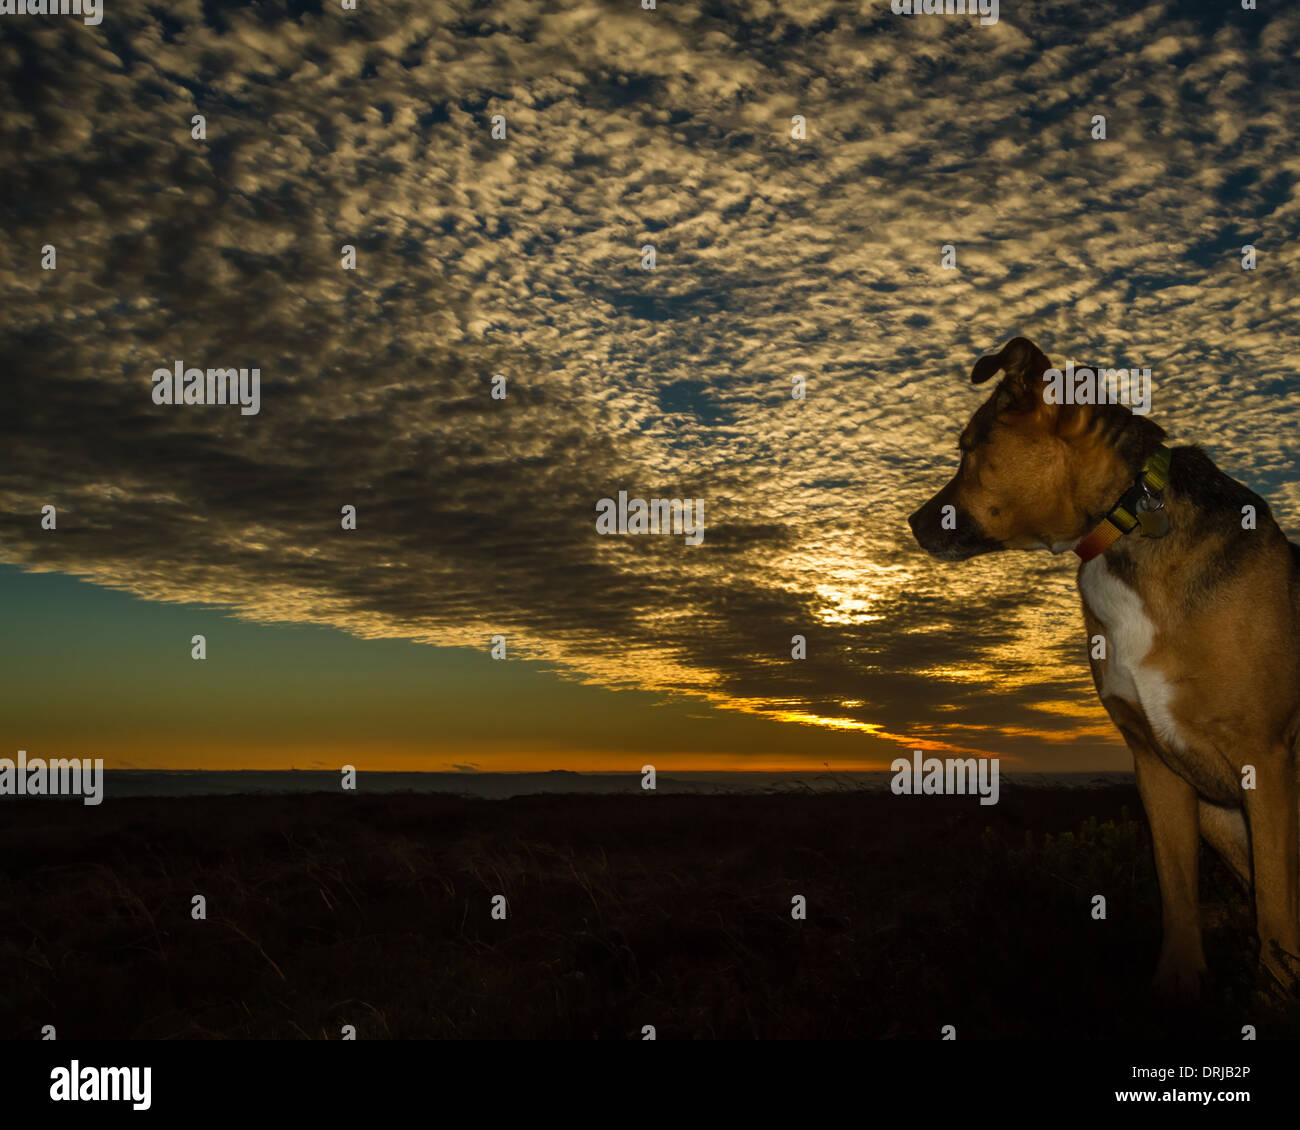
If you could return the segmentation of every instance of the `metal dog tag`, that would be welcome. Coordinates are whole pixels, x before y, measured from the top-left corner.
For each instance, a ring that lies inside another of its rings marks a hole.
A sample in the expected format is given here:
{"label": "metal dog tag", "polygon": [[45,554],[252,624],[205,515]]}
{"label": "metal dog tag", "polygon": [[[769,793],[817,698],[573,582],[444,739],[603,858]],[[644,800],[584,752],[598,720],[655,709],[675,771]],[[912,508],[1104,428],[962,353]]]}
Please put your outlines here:
{"label": "metal dog tag", "polygon": [[1141,533],[1143,537],[1162,538],[1167,534],[1170,528],[1170,522],[1165,511],[1162,507],[1158,509],[1143,509],[1136,515],[1141,528]]}

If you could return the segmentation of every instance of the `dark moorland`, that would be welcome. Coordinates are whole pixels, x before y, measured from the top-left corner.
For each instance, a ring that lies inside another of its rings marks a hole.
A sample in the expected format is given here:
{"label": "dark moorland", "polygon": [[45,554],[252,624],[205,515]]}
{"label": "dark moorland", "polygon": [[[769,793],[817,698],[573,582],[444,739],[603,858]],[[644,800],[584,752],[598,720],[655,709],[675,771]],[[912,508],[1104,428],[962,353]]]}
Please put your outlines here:
{"label": "dark moorland", "polygon": [[[1134,789],[1004,789],[997,807],[981,807],[974,798],[898,797],[883,793],[747,796],[528,796],[498,802],[425,795],[333,795],[116,799],[95,808],[67,801],[23,800],[0,804],[0,1037],[39,1039],[42,1025],[55,1024],[59,1038],[339,1038],[346,1024],[361,1038],[640,1038],[643,1025],[655,1025],[658,1038],[938,1038],[942,1025],[955,1025],[958,1039],[1240,1038],[1243,1024],[1255,1024],[1260,1038],[1300,1037],[1300,1004],[1271,1001],[1257,983],[1250,905],[1223,867],[1203,853],[1202,895],[1212,980],[1201,1006],[1188,1012],[1160,1008],[1149,992],[1159,942],[1159,907],[1147,831]],[[490,917],[495,894],[508,897],[508,920]],[[207,921],[190,917],[194,894],[207,897]],[[1107,920],[1090,917],[1095,894],[1107,897]],[[807,920],[791,918],[794,895],[807,898]]]}

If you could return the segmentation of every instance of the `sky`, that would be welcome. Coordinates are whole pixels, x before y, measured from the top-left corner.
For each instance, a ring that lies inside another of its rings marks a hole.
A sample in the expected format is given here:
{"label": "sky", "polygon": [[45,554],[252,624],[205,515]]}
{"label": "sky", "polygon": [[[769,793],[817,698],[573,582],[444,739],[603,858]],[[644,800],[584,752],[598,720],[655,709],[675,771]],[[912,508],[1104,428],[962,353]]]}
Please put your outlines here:
{"label": "sky", "polygon": [[[491,3],[145,3],[106,0],[101,25],[61,16],[1,16],[0,232],[0,756],[103,756],[110,766],[147,768],[610,769],[881,768],[913,748],[1000,756],[1009,770],[1119,769],[1131,763],[1092,691],[1071,558],[1021,553],[940,564],[919,551],[904,520],[956,470],[958,432],[988,392],[969,385],[972,362],[1022,333],[1059,361],[1152,368],[1152,418],[1268,499],[1286,532],[1300,537],[1297,250],[1300,9],[1293,5],[1011,3],[990,27],[969,16],[895,16],[888,3]],[[261,409],[154,403],[152,372],[176,364],[260,368]],[[596,503],[618,494],[704,500],[704,539],[597,534]]]}

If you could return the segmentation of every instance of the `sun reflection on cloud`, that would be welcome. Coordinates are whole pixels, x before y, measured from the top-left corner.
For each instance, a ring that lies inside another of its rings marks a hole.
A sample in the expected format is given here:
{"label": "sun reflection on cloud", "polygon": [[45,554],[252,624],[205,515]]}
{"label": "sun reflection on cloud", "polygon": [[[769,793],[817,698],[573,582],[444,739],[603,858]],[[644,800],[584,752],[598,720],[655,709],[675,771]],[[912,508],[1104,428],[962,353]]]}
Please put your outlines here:
{"label": "sun reflection on cloud", "polygon": [[848,591],[837,589],[829,585],[818,585],[815,590],[816,594],[832,606],[818,612],[819,621],[826,624],[857,624],[883,620],[883,615],[866,611],[872,606],[873,596],[864,590]]}

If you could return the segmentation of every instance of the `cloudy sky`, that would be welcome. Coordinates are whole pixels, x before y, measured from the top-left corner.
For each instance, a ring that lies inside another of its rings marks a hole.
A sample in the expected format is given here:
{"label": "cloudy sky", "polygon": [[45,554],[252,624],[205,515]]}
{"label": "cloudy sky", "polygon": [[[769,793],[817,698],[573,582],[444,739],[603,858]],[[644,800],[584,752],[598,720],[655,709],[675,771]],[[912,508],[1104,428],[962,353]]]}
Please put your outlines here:
{"label": "cloudy sky", "polygon": [[[887,2],[604,2],[266,3],[106,1],[100,26],[61,16],[1,16],[0,351],[0,754],[105,756],[112,765],[193,767],[562,768],[878,767],[909,748],[979,750],[1028,769],[1125,768],[1130,762],[1090,688],[1071,558],[1016,554],[946,566],[923,557],[904,521],[955,469],[957,432],[985,395],[967,382],[973,360],[1024,333],[1059,360],[1152,367],[1154,419],[1268,498],[1291,536],[1300,535],[1297,253],[1300,7],[1281,5],[1004,2],[993,27],[967,16],[895,16]],[[705,500],[705,539],[597,535],[595,504],[617,493]],[[153,403],[151,373],[176,364],[261,368],[261,410]],[[193,634],[207,636],[208,659],[190,659]],[[496,633],[507,636],[507,660],[487,655]],[[793,634],[807,636],[807,659],[790,659]],[[1258,247],[1258,269],[1241,270],[1245,243]],[[357,530],[341,529],[342,506],[356,506]]]}

